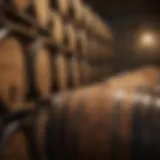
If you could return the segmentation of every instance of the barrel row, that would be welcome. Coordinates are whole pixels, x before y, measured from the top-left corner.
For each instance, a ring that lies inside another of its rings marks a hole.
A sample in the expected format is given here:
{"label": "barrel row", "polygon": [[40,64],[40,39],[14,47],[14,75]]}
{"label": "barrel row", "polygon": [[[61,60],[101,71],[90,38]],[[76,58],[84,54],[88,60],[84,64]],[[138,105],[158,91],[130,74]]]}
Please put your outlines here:
{"label": "barrel row", "polygon": [[[71,21],[66,21],[61,11],[54,9],[49,9],[50,5],[49,1],[33,1],[25,0],[21,1],[17,0],[12,0],[10,1],[2,1],[0,5],[1,9],[1,15],[0,13],[1,21],[0,26],[1,40],[0,44],[1,46],[1,58],[0,62],[2,71],[0,76],[2,87],[1,86],[0,100],[10,106],[20,106],[25,99],[45,97],[58,90],[63,91],[69,88],[75,88],[83,84],[87,84],[99,80],[104,76],[98,63],[90,65],[89,59],[93,59],[98,62],[97,57],[98,54],[105,56],[105,49],[100,41],[95,39],[99,44],[93,43],[87,44],[92,40],[87,38],[87,31],[80,29]],[[54,1],[62,7],[66,1],[63,2],[59,1]],[[51,22],[47,15],[51,15],[52,20]],[[100,43],[102,48],[98,51]],[[88,48],[94,48],[91,50]],[[103,70],[105,70],[104,66]]]}
{"label": "barrel row", "polygon": [[101,18],[93,11],[91,7],[90,7],[85,3],[81,0],[75,0],[77,1],[71,0],[36,0],[38,1],[32,0],[22,0],[24,1],[16,0],[11,0],[8,2],[2,1],[1,6],[18,13],[20,14],[24,14],[24,12],[30,13],[30,14],[35,16],[37,23],[43,28],[47,27],[49,23],[50,16],[51,10],[54,12],[58,12],[65,21],[71,21],[75,26],[80,27],[86,28],[90,32],[92,32],[98,36],[107,40],[111,38],[112,38],[112,36],[109,31],[110,31],[109,27],[105,24]]}
{"label": "barrel row", "polygon": [[[159,146],[160,145],[159,136],[160,127],[159,124],[159,113],[160,97],[158,68],[150,67],[133,72],[130,76],[126,74],[119,76],[117,87],[109,82],[105,82],[101,84],[89,86],[85,88],[60,94],[53,97],[51,101],[42,101],[35,106],[36,110],[23,121],[18,121],[23,124],[23,130],[18,128],[15,133],[11,132],[11,134],[3,147],[3,154],[0,155],[6,160],[14,160],[45,159],[75,159],[86,160],[91,159],[95,160],[116,159],[122,159],[127,160],[131,159],[135,160],[144,158],[155,159],[160,157]],[[13,122],[17,123],[17,119],[16,119],[9,123],[8,128],[13,126]],[[129,79],[133,80],[129,83],[125,84]],[[147,80],[145,76],[149,76]],[[29,131],[27,135],[26,130]]]}
{"label": "barrel row", "polygon": [[[88,29],[83,25],[77,26],[82,20],[82,19],[86,17],[86,22],[91,25],[94,30],[95,26],[99,22],[88,20],[95,15],[90,14],[92,12],[90,8],[86,6],[85,12],[81,11],[85,8],[82,7],[84,4],[80,1],[67,2],[67,1],[56,0],[51,3],[48,1],[37,1],[25,0],[23,1],[10,1],[10,3],[5,4],[5,2],[2,3],[4,8],[2,10],[2,33],[4,28],[6,28],[10,31],[23,35],[25,39],[35,39],[43,36],[45,45],[48,45],[52,47],[55,53],[55,49],[58,54],[65,54],[61,56],[71,57],[71,59],[80,59],[80,61],[84,61],[79,69],[83,71],[84,69],[83,64],[88,67],[92,73],[88,74],[89,75],[90,82],[92,81],[96,82],[110,75],[110,72],[102,76],[102,70],[113,68],[114,63],[115,59],[114,55],[113,46],[111,38],[107,41],[103,40],[95,35],[96,31]],[[80,73],[78,77],[82,77],[82,79],[86,79]],[[74,71],[76,80],[78,75],[75,74],[79,71]],[[103,29],[98,28],[98,31],[102,31]],[[89,69],[85,69],[88,73]],[[82,16],[83,13],[86,16]],[[69,15],[72,13],[74,15]]]}
{"label": "barrel row", "polygon": [[[66,1],[52,1],[55,2],[54,6],[58,6],[58,10],[44,9],[50,6],[48,1],[33,1],[25,0],[24,2],[16,1],[10,1],[10,3],[5,4],[2,10],[2,18],[6,28],[10,28],[17,32],[33,38],[39,35],[42,36],[49,37],[51,38],[47,38],[46,43],[47,43],[70,54],[82,57],[90,61],[94,62],[103,61],[103,64],[108,63],[108,61],[113,62],[115,57],[114,58],[113,44],[112,40],[108,40],[108,42],[103,42],[97,37],[93,35],[94,31],[89,32],[91,33],[90,35],[85,27],[77,28],[73,21],[66,21],[64,18],[64,13],[67,14],[64,8],[68,8],[67,4],[71,4]],[[73,1],[73,6],[80,6],[78,1]],[[87,20],[92,27],[95,28],[96,22],[92,23]],[[49,13],[50,18],[46,18]],[[85,16],[84,17],[88,15],[83,12]],[[98,31],[102,31],[102,29],[98,29]],[[77,5],[74,5],[74,3],[78,3]],[[9,8],[5,9],[7,5]],[[31,5],[32,7],[28,7]],[[32,13],[30,10],[32,9]],[[35,15],[35,19],[33,18]],[[42,22],[39,24],[38,22]],[[38,29],[38,34],[37,32]]]}
{"label": "barrel row", "polygon": [[[4,23],[9,25],[10,28],[11,24],[11,21],[14,25],[11,26],[19,32],[20,32],[20,28],[26,32],[26,29],[30,28],[27,33],[27,36],[29,36],[29,30],[31,33],[32,37],[34,37],[36,33],[44,36],[48,38],[47,42],[49,41],[51,44],[59,47],[63,47],[63,43],[67,43],[65,34],[69,34],[70,36],[69,40],[71,44],[71,49],[67,52],[74,53],[75,51],[75,47],[76,35],[84,34],[85,38],[83,38],[87,48],[86,56],[90,59],[90,58],[96,60],[99,58],[103,59],[105,57],[113,57],[113,45],[112,47],[113,42],[112,33],[110,29],[103,22],[94,11],[85,4],[80,0],[75,1],[69,0],[55,0],[51,1],[47,0],[40,0],[36,1],[32,0],[25,0],[21,1],[17,0],[12,0],[6,3],[6,1],[2,1],[1,5],[2,11],[2,15]],[[15,24],[18,26],[15,28]]]}
{"label": "barrel row", "polygon": [[[0,51],[0,88],[0,102],[7,103],[6,105],[14,107],[21,106],[25,100],[34,100],[38,98],[46,97],[53,93],[70,89],[74,89],[93,82],[98,81],[104,76],[104,72],[101,71],[101,68],[95,69],[95,67],[87,63],[87,61],[73,57],[51,47],[46,45],[41,37],[33,40],[31,39],[24,39],[23,36],[11,32],[7,32],[5,29],[0,32],[4,34],[1,38]],[[105,73],[109,75],[112,70],[110,70],[107,72],[104,68]]]}
{"label": "barrel row", "polygon": [[[64,54],[61,51],[46,45],[41,37],[33,40],[24,38],[20,35],[8,33],[1,39],[0,46],[0,93],[0,101],[7,103],[7,105],[12,106],[20,106],[25,100],[46,97],[53,93],[70,89],[77,88],[81,86],[92,82],[92,73],[94,68],[89,65],[86,60],[76,58],[66,54]],[[3,32],[5,33],[5,29]]]}

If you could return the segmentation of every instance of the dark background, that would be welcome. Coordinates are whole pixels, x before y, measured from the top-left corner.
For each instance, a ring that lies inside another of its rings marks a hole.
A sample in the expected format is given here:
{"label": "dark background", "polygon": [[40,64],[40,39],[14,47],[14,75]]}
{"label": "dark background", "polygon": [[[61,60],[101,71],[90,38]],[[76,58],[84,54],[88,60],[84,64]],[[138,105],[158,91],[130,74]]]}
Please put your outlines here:
{"label": "dark background", "polygon": [[84,0],[87,4],[91,6],[103,19],[105,21],[110,25],[113,31],[115,39],[115,53],[117,57],[116,60],[116,70],[119,71],[134,67],[140,64],[142,62],[137,60],[139,59],[134,58],[133,42],[133,38],[135,34],[138,29],[149,28],[150,28],[155,31],[156,31],[156,34],[160,34],[160,1],[158,0],[127,0],[129,1],[123,0]]}

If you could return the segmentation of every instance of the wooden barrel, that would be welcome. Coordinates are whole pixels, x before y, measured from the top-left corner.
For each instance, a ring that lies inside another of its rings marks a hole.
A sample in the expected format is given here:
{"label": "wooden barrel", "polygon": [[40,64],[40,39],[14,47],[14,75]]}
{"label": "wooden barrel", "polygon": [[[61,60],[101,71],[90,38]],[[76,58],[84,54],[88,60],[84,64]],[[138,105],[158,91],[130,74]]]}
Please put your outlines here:
{"label": "wooden barrel", "polygon": [[105,27],[102,22],[99,16],[97,15],[93,12],[93,20],[95,24],[94,31],[94,32],[100,36],[103,36],[101,37],[105,36]]}
{"label": "wooden barrel", "polygon": [[[137,150],[132,148],[135,142],[140,143],[139,139],[132,140],[132,136],[136,136],[143,129],[134,127],[139,125],[134,123],[140,120],[145,120],[143,116],[153,122],[152,124],[156,125],[156,121],[150,118],[151,114],[147,114],[145,107],[149,107],[148,109],[151,110],[150,104],[146,103],[145,97],[137,91],[128,95],[128,92],[125,90],[118,90],[112,95],[107,89],[101,86],[91,86],[85,89],[73,92],[69,95],[64,95],[56,100],[56,104],[53,109],[52,107],[54,118],[55,123],[48,127],[52,130],[46,130],[52,119],[46,110],[44,110],[39,114],[37,124],[37,139],[39,152],[43,160],[45,154],[48,158],[56,155],[54,154],[55,152],[58,159],[69,157],[73,159],[77,158],[82,160],[87,159],[102,160],[107,159],[111,159],[115,156],[121,159],[122,158],[128,160],[133,156],[136,156],[140,154]],[[46,149],[44,143],[51,144],[51,151],[49,151],[49,145]],[[144,129],[141,136],[144,138],[146,129]],[[142,122],[149,125],[147,129],[151,129],[148,120],[146,123]],[[48,137],[49,133],[54,134],[54,137]],[[115,139],[118,135],[118,139],[116,142]],[[150,150],[148,150],[149,153],[152,154]],[[49,131],[48,135],[46,132]],[[154,106],[155,110],[157,108]],[[60,125],[55,125],[58,123]],[[140,117],[136,116],[140,115]]]}
{"label": "wooden barrel", "polygon": [[107,42],[113,41],[113,37],[111,29],[108,25],[103,22],[100,18],[92,9],[87,6],[84,6],[83,10],[85,17],[84,21],[84,25],[89,33],[91,35],[95,36],[102,41]]}
{"label": "wooden barrel", "polygon": [[[153,154],[150,150],[138,152],[136,148],[139,146],[134,146],[135,143],[142,144],[139,139],[134,139],[137,134],[144,138],[146,132],[144,132],[146,128],[136,128],[133,126],[138,126],[137,122],[140,120],[143,120],[145,114],[145,120],[151,120],[152,124],[152,128],[148,121],[142,123],[141,126],[147,124],[147,129],[154,129],[154,131],[157,126],[156,122],[159,118],[156,113],[159,109],[158,105],[154,105],[154,111],[150,109],[147,104],[143,103],[143,95],[136,99],[133,94],[128,99],[125,92],[117,91],[116,95],[110,95],[107,92],[103,95],[98,98],[94,98],[93,93],[99,92],[102,88],[100,87],[93,87],[69,93],[71,95],[66,97],[66,94],[61,95],[61,99],[56,100],[57,107],[53,108],[55,115],[53,119],[61,124],[66,124],[67,126],[62,125],[58,125],[52,124],[50,127],[55,130],[51,130],[54,135],[53,140],[50,136],[48,139],[46,132],[45,132],[48,125],[51,120],[47,111],[48,110],[43,109],[37,117],[36,125],[33,127],[36,127],[36,132],[34,132],[36,136],[36,145],[42,159],[46,156],[49,157],[54,153],[59,153],[56,155],[58,159],[66,157],[82,159],[86,159],[91,158],[97,160],[112,159],[116,153],[116,157],[121,158],[128,160],[132,157],[138,156],[142,156],[142,154],[147,153]],[[25,160],[29,160],[28,150],[26,142],[23,132],[19,131],[19,132],[12,135],[12,139],[6,143],[4,155],[4,159],[7,160],[13,159],[16,160],[24,159]],[[46,142],[51,144],[52,149],[51,151],[47,150],[51,147],[44,148]],[[146,114],[149,112],[142,112],[141,108],[145,111],[146,106],[148,107],[152,114]],[[149,132],[152,133],[152,140],[155,135],[159,136],[158,132]],[[91,106],[87,103],[91,97],[93,101]],[[67,119],[67,124],[61,119],[62,114],[66,121]],[[157,117],[152,120],[151,118],[153,114]],[[117,118],[121,123],[116,123]],[[66,110],[66,104],[70,103]],[[77,114],[80,115],[78,119],[76,118]],[[118,140],[114,141],[117,136],[118,134]],[[81,107],[83,107],[79,110],[79,103]],[[154,151],[154,154],[160,152]],[[95,131],[91,134],[90,133],[91,131]],[[129,103],[127,104],[127,99]],[[76,123],[78,125],[73,125]],[[74,137],[69,137],[72,135]],[[101,100],[101,103],[98,102]],[[122,102],[125,100],[125,103]],[[69,103],[69,99],[71,102]],[[56,144],[52,142],[56,142]]]}
{"label": "wooden barrel", "polygon": [[83,8],[82,1],[83,0],[78,0],[74,1],[76,0],[71,0],[70,4],[71,3],[70,13],[73,20],[73,22],[78,28],[78,26],[82,26],[82,24],[84,20],[84,16],[82,6]]}
{"label": "wooden barrel", "polygon": [[5,1],[5,5],[9,5],[11,9],[13,9],[14,11],[14,8],[17,12],[22,13],[27,10],[31,3],[31,0],[12,0],[8,2],[7,0],[7,4]]}
{"label": "wooden barrel", "polygon": [[99,28],[97,28],[97,24],[94,22],[96,22],[95,19],[95,14],[93,10],[89,7],[88,6],[84,6],[84,13],[85,17],[84,24],[89,34],[90,35],[98,37],[97,38],[102,36],[98,33],[100,32],[102,31],[99,31]]}
{"label": "wooden barrel", "polygon": [[36,18],[39,26],[42,28],[47,28],[49,25],[51,18],[50,14],[51,10],[50,12],[50,7],[49,0],[33,0],[33,2],[32,2],[34,7],[33,8],[35,11]]}
{"label": "wooden barrel", "polygon": [[[37,146],[39,156],[43,159],[51,159],[56,156],[57,159],[68,159],[66,158],[85,160],[89,159],[98,160],[112,159],[116,158],[121,159],[128,160],[132,158],[135,159],[149,156],[153,157],[155,154],[159,156],[159,144],[155,150],[155,147],[159,138],[159,124],[156,123],[159,121],[159,104],[154,101],[159,100],[145,93],[144,96],[144,89],[135,87],[133,92],[128,92],[128,88],[110,89],[103,84],[98,84],[100,85],[90,86],[79,90],[58,95],[52,99],[53,107],[41,107],[41,111],[37,114],[33,114],[33,118],[30,119],[32,126],[34,129],[33,137],[36,137],[35,146]],[[18,154],[20,156],[24,151],[24,142],[20,135],[18,142],[20,142],[20,149],[15,152],[13,157]],[[7,142],[4,156],[7,156],[7,148],[11,145]],[[13,155],[13,147],[8,151],[12,151],[9,156]],[[150,136],[146,139],[146,134],[147,132]],[[148,138],[150,139],[152,143],[148,143]],[[27,155],[23,159],[28,160]],[[35,121],[36,118],[36,122],[33,126],[33,120]],[[15,144],[15,141],[11,142]]]}
{"label": "wooden barrel", "polygon": [[107,25],[107,21],[103,26],[104,30],[103,28],[103,33],[102,33],[104,36],[104,40],[107,42],[113,43],[114,39],[114,37],[113,30],[112,30],[110,25],[108,23]]}
{"label": "wooden barrel", "polygon": [[82,58],[83,59],[84,57],[84,60],[87,54],[88,40],[88,38],[85,30],[78,30],[76,34],[77,40],[76,39],[77,43],[77,52],[78,56]]}
{"label": "wooden barrel", "polygon": [[79,63],[80,79],[80,83],[82,84],[86,84],[89,79],[88,80],[90,73],[89,75],[89,70],[86,68],[88,68],[87,65],[88,56],[86,55],[88,55],[87,50],[88,52],[88,38],[85,30],[78,30],[77,35],[76,33],[77,37],[76,35],[77,39],[77,55],[79,58]]}
{"label": "wooden barrel", "polygon": [[52,21],[52,34],[53,44],[56,46],[61,46],[64,40],[64,25],[62,19],[62,17],[58,13],[54,11],[54,12],[51,13]]}
{"label": "wooden barrel", "polygon": [[[59,160],[60,159],[61,159],[63,155],[65,157],[67,153],[67,157],[73,158],[77,152],[74,153],[73,151],[76,145],[77,140],[76,142],[77,137],[76,133],[81,134],[84,130],[82,131],[80,125],[81,127],[80,123],[82,124],[85,122],[85,117],[83,123],[81,120],[81,122],[79,121],[83,115],[87,118],[88,115],[89,114],[89,117],[88,117],[91,123],[93,119],[93,117],[88,112],[92,110],[95,106],[91,109],[91,105],[90,107],[86,105],[82,102],[89,100],[91,96],[95,95],[95,98],[99,93],[102,88],[95,86],[91,86],[84,89],[83,89],[79,91],[71,92],[71,95],[69,95],[63,94],[63,97],[55,97],[59,99],[55,101],[57,107],[54,108],[55,114],[54,118],[56,118],[53,120],[61,123],[65,130],[63,133],[63,128],[59,127],[61,126],[60,124],[58,128],[54,128],[55,130],[55,135],[54,139],[56,144],[55,146],[52,146],[54,150],[56,147],[56,151]],[[44,155],[46,154],[44,148],[43,143],[44,145],[44,136],[47,135],[43,132],[39,132],[40,131],[45,130],[48,117],[45,111],[40,113],[42,114],[40,116],[39,114],[38,127],[38,136],[38,147],[41,154],[42,160]],[[78,146],[85,145],[81,140],[82,140],[80,135],[79,139],[81,144],[77,143]],[[89,121],[85,126],[87,130],[91,129],[89,126]],[[65,121],[61,121],[61,117],[63,113]],[[74,120],[75,124],[75,128],[73,127],[71,121]],[[73,135],[74,139],[71,143],[70,139]],[[59,133],[60,139],[59,139],[55,136]],[[77,120],[73,119],[78,115],[79,115]],[[65,153],[62,153],[63,149],[61,150],[61,146],[65,151]],[[61,139],[62,141],[61,140],[62,143],[60,145],[59,141]],[[86,110],[83,110],[84,105]],[[64,148],[66,145],[69,147],[65,148]],[[87,155],[90,154],[88,151]],[[85,114],[84,115],[87,111],[88,114]],[[93,94],[93,93],[97,93],[98,94]],[[77,130],[75,132],[74,128],[75,129]],[[64,138],[66,139],[64,141],[63,137]],[[80,109],[82,106],[82,110]],[[84,111],[83,113],[80,111]],[[41,126],[40,128],[40,124],[41,122]],[[72,129],[74,130],[72,133]],[[66,106],[67,108],[63,107]],[[62,124],[65,123],[66,121],[66,124]],[[97,109],[93,110],[96,111],[96,110]],[[81,129],[82,132],[80,132]],[[87,135],[89,135],[90,131],[89,133]],[[84,136],[83,139],[85,135],[82,135]]]}
{"label": "wooden barrel", "polygon": [[96,37],[89,37],[88,40],[88,46],[87,57],[90,61],[95,62],[97,62],[97,60],[101,61],[102,65],[103,63],[105,64],[106,62],[111,64],[112,63],[113,65],[115,58],[114,52],[113,50],[113,46],[111,45],[101,43]]}
{"label": "wooden barrel", "polygon": [[88,43],[88,52],[87,50],[88,56],[87,54],[88,59],[95,60],[96,60],[96,59],[101,57],[101,55],[99,55],[99,53],[101,49],[99,46],[98,42],[97,44],[97,39],[94,37],[95,38],[91,37],[90,36]]}
{"label": "wooden barrel", "polygon": [[[5,150],[3,156],[2,160],[23,160],[21,159],[25,160],[29,160],[30,158],[30,157],[27,151],[28,150],[26,138],[23,131],[19,130],[21,131],[18,131],[11,136],[8,140],[5,146],[6,146],[4,150]],[[20,152],[17,152],[18,151]]]}
{"label": "wooden barrel", "polygon": [[38,39],[36,40],[30,44],[29,44],[25,47],[26,49],[26,56],[27,64],[26,62],[28,73],[28,84],[29,82],[28,97],[30,99],[40,98],[44,98],[46,97],[51,93],[52,83],[52,67],[51,54],[49,50],[46,47],[43,41],[43,39]]}
{"label": "wooden barrel", "polygon": [[66,55],[67,61],[67,65],[68,81],[68,86],[70,89],[77,88],[79,86],[80,80],[80,73],[78,60],[76,56],[72,55],[68,55],[67,57]]}
{"label": "wooden barrel", "polygon": [[67,23],[66,25],[65,23],[65,31],[64,44],[63,42],[64,46],[64,51],[68,54],[75,54],[76,52],[76,32],[74,27],[71,23]]}
{"label": "wooden barrel", "polygon": [[108,41],[112,41],[113,38],[111,28],[104,22],[103,21],[98,15],[94,13],[93,15],[94,19],[93,22],[94,20],[95,28],[94,27],[95,31],[103,40]]}
{"label": "wooden barrel", "polygon": [[62,15],[62,16],[67,17],[69,15],[70,1],[71,0],[52,0],[51,3],[51,4],[53,8],[54,9]]}
{"label": "wooden barrel", "polygon": [[84,77],[84,83],[86,84],[90,84],[92,82],[91,75],[92,68],[90,64],[86,61],[83,61],[83,65]]}
{"label": "wooden barrel", "polygon": [[74,88],[75,88],[79,87],[80,83],[80,73],[79,62],[77,58],[76,57],[72,57],[71,63],[72,67],[72,74],[73,84]]}
{"label": "wooden barrel", "polygon": [[5,17],[6,15],[8,19],[9,17],[12,21],[14,20],[19,23],[20,21],[24,24],[31,25],[33,25],[29,27],[35,27],[35,26],[39,28],[49,30],[50,28],[50,22],[51,18],[50,13],[50,7],[49,0],[14,0],[10,0],[12,1],[7,1],[6,5],[4,2],[4,9],[9,6],[9,10],[6,11],[12,11],[7,14],[7,16],[5,13]]}
{"label": "wooden barrel", "polygon": [[74,58],[76,55],[76,46],[77,48],[76,39],[76,35],[74,26],[70,23],[69,23],[65,25],[65,33],[64,44],[63,42],[64,46],[64,53],[67,58],[68,64],[67,63],[68,79],[68,84],[69,88],[71,88],[75,86],[76,85],[78,85],[74,83],[76,82],[74,81],[78,81],[74,79],[77,79],[77,75],[75,75],[75,70],[77,70],[77,66],[76,68],[74,68],[75,66],[75,62]]}
{"label": "wooden barrel", "polygon": [[103,61],[105,58],[105,60],[110,59],[113,57],[113,52],[111,52],[111,50],[108,46],[108,49],[107,49],[102,45],[101,44],[96,38],[97,37],[89,37],[88,40],[89,38],[88,43],[88,45],[87,58],[92,61],[97,61],[97,60],[101,61],[99,60]]}
{"label": "wooden barrel", "polygon": [[14,37],[8,36],[3,40],[1,41],[0,48],[0,70],[1,68],[0,75],[0,97],[2,104],[2,108],[3,106],[3,102],[4,102],[8,105],[3,107],[8,107],[9,110],[15,110],[22,107],[22,104],[24,100],[26,91],[26,82],[25,84],[26,77],[24,56],[22,47],[19,41]]}
{"label": "wooden barrel", "polygon": [[135,88],[140,85],[143,86],[143,85],[148,86],[156,86],[159,82],[159,71],[160,71],[158,67],[150,66],[146,67],[143,67],[139,69],[130,72],[126,72],[108,80],[107,83],[108,87],[109,87],[117,89],[123,87],[131,86],[129,87],[131,88]]}
{"label": "wooden barrel", "polygon": [[[58,150],[65,157],[69,156],[73,158],[84,159],[109,159],[116,154],[119,159],[130,159],[132,153],[131,152],[132,143],[131,138],[137,130],[134,128],[134,124],[132,124],[132,120],[135,121],[135,113],[138,106],[144,108],[148,106],[149,107],[143,97],[138,93],[130,93],[128,96],[128,92],[122,90],[118,90],[113,94],[106,89],[91,88],[88,90],[77,92],[72,93],[71,98],[68,99],[66,103],[60,107],[57,107],[57,121],[59,120],[61,115],[66,113],[68,127],[65,127],[66,131],[66,135],[65,142],[63,140],[63,143],[67,142],[69,147],[65,149],[66,152],[63,152],[64,150]],[[68,112],[64,112],[63,108],[62,106],[66,107],[69,102]],[[114,141],[118,133],[119,141]],[[66,136],[70,136],[75,138],[74,140]],[[142,136],[145,136],[145,129]],[[116,122],[117,118],[120,123]],[[113,130],[112,127],[117,127]],[[141,131],[142,127],[138,129]],[[76,145],[78,147],[74,150]],[[140,119],[136,119],[137,122]],[[62,135],[65,136],[62,131]],[[57,139],[57,144],[59,144]],[[96,125],[98,128],[97,130]],[[143,116],[143,114],[140,115]]]}
{"label": "wooden barrel", "polygon": [[89,6],[84,5],[83,10],[85,17],[84,21],[84,25],[88,32],[90,33],[91,31],[91,26],[94,25],[94,20],[93,22],[94,19],[93,14],[91,8],[87,7]]}
{"label": "wooden barrel", "polygon": [[87,82],[87,76],[90,76],[87,74],[87,70],[86,67],[87,69],[86,64],[88,62],[84,61],[86,60],[80,59],[79,63],[80,77],[80,83],[81,85],[85,85]]}
{"label": "wooden barrel", "polygon": [[59,52],[59,54],[58,52],[55,58],[54,56],[55,61],[53,62],[56,64],[57,72],[56,70],[57,81],[58,89],[59,91],[63,91],[67,90],[68,86],[68,78],[67,61],[66,57],[63,53]]}
{"label": "wooden barrel", "polygon": [[97,82],[99,82],[106,79],[107,80],[113,73],[113,66],[111,65],[102,65],[104,66],[97,65],[93,65],[92,66],[91,65],[92,69],[91,73],[92,81]]}

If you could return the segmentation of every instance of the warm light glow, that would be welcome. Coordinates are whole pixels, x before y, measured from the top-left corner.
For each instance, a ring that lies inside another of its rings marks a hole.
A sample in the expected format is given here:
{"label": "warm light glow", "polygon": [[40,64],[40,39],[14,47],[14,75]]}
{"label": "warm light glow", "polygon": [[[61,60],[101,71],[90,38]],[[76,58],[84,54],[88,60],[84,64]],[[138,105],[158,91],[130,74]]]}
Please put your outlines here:
{"label": "warm light glow", "polygon": [[160,47],[160,35],[158,31],[156,30],[158,29],[150,28],[142,28],[138,30],[137,31],[134,38],[134,44],[135,44],[133,49],[136,55],[137,55],[144,58],[155,57],[159,55]]}
{"label": "warm light glow", "polygon": [[140,48],[155,48],[157,46],[158,40],[156,34],[153,33],[148,31],[149,32],[144,32],[140,34],[139,40],[139,44]]}

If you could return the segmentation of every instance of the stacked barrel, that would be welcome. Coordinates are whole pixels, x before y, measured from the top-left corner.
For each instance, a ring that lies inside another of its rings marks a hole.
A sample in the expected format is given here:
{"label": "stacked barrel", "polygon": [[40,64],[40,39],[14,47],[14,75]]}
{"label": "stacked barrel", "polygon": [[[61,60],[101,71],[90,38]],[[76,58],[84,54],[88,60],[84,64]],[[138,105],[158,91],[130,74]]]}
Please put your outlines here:
{"label": "stacked barrel", "polygon": [[[0,66],[1,71],[0,76],[0,99],[5,102],[8,102],[8,105],[16,106],[20,106],[24,100],[46,97],[50,95],[51,93],[79,87],[104,78],[108,76],[112,71],[113,61],[113,37],[109,28],[92,9],[80,0],[13,0],[7,1],[3,0],[0,4],[1,13],[0,14],[1,19],[0,26],[1,43],[0,52]],[[98,62],[103,60],[103,64]]]}
{"label": "stacked barrel", "polygon": [[92,69],[91,70],[91,79],[96,82],[100,80],[104,79],[104,75],[106,77],[110,76],[113,72],[114,61],[113,40],[113,35],[109,26],[103,22],[103,20],[89,7],[85,5],[83,8],[83,11],[85,15],[85,20],[84,18],[85,24],[84,22],[88,38],[88,50],[86,56],[90,63]]}
{"label": "stacked barrel", "polygon": [[[113,72],[114,61],[113,46],[113,36],[111,30],[93,10],[81,0],[2,0],[0,3],[0,72],[0,160],[50,160],[54,159],[59,160],[111,160],[122,159],[126,160],[155,159],[160,159],[160,108],[160,70],[159,65],[155,66],[150,65],[128,72],[124,72],[107,79]],[[100,79],[101,83],[93,85],[91,83],[99,81]],[[88,85],[83,88],[82,85]]]}

